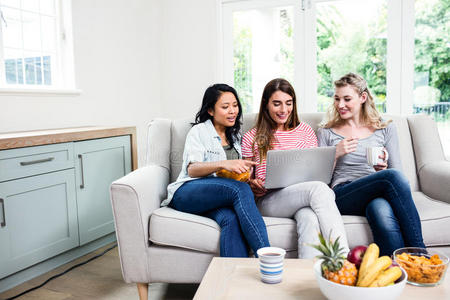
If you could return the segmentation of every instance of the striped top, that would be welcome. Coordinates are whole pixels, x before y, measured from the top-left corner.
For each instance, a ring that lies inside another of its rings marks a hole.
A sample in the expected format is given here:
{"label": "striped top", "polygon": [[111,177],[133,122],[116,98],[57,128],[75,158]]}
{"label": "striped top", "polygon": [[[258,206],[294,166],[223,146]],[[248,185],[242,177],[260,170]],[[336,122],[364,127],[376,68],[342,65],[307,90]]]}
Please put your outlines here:
{"label": "striped top", "polygon": [[[274,140],[272,146],[272,150],[284,150],[300,148],[312,148],[318,146],[318,141],[313,129],[307,124],[301,121],[300,124],[295,128],[289,131],[280,131],[278,130],[274,132]],[[242,139],[242,156],[246,158],[251,158],[259,164],[255,168],[255,177],[265,183],[266,171],[266,160],[260,161],[258,145],[255,142],[254,149],[251,148],[255,139],[256,131],[256,127],[245,133]]]}

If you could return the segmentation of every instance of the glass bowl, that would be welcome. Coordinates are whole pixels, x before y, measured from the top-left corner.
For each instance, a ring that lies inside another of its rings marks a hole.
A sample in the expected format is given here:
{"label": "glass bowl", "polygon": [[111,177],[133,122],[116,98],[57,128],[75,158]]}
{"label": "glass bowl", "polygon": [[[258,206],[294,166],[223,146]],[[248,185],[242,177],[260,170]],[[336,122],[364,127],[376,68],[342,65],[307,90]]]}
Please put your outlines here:
{"label": "glass bowl", "polygon": [[394,259],[408,274],[408,283],[419,286],[435,286],[440,284],[444,279],[449,262],[449,258],[441,252],[428,248],[408,247],[395,250],[393,254]]}

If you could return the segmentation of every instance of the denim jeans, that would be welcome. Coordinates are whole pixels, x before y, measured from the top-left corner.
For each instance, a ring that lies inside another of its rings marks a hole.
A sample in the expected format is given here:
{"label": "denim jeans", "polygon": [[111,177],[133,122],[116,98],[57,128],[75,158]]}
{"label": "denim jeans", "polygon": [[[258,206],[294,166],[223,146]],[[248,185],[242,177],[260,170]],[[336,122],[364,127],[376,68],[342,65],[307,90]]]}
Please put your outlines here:
{"label": "denim jeans", "polygon": [[417,210],[413,201],[409,184],[406,178],[400,171],[393,169],[386,169],[361,178],[352,182],[340,184],[334,187],[336,198],[336,202],[340,212],[344,215],[352,215],[365,216],[367,219],[372,231],[375,243],[379,246],[381,255],[392,255],[393,251],[399,248],[407,246],[416,247],[425,247],[423,241],[420,219]]}
{"label": "denim jeans", "polygon": [[220,243],[220,255],[230,257],[248,257],[247,244],[248,243],[254,253],[260,248],[270,246],[264,221],[257,208],[255,203],[253,194],[248,184],[230,179],[211,177],[207,177],[186,182],[176,191],[169,205],[179,211],[200,215],[212,218],[218,223],[221,228]]}

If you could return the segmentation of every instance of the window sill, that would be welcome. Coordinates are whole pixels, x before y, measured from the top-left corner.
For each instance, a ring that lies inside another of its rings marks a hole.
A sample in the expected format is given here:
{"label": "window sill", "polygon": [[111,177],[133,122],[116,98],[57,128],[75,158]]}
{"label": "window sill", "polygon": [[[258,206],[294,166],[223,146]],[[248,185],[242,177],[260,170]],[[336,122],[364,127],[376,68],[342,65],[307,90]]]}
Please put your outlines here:
{"label": "window sill", "polygon": [[83,90],[77,89],[45,89],[37,88],[33,89],[13,88],[0,88],[0,96],[8,95],[21,96],[73,96],[77,96],[81,95],[82,91]]}

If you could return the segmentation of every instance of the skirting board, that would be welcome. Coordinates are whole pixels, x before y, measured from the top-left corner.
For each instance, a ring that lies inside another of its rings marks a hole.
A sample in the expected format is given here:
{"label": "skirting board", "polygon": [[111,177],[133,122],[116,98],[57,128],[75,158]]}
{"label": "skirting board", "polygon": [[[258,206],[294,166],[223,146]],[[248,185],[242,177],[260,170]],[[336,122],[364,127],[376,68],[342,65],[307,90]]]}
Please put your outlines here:
{"label": "skirting board", "polygon": [[75,248],[32,266],[28,268],[1,279],[0,280],[0,293],[1,293],[27,281],[50,271],[60,266],[89,253],[108,244],[116,241],[116,237],[115,232],[110,234],[89,243],[80,247]]}

